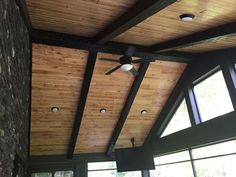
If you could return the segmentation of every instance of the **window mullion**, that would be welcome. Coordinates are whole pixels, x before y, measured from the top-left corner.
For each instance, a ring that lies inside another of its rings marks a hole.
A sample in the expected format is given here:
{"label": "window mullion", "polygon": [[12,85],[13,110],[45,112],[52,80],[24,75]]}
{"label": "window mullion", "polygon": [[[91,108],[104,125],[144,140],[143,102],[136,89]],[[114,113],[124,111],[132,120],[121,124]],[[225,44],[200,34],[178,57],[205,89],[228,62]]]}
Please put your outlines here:
{"label": "window mullion", "polygon": [[202,122],[201,121],[201,120],[199,112],[197,105],[197,104],[194,93],[192,88],[188,87],[189,88],[184,89],[184,95],[186,102],[189,115],[192,127],[193,126],[197,125]]}
{"label": "window mullion", "polygon": [[189,152],[191,163],[192,168],[194,177],[197,177],[196,169],[194,163],[192,153],[192,149],[189,149]]}
{"label": "window mullion", "polygon": [[148,170],[144,170],[140,171],[142,172],[142,177],[150,177],[150,171]]}
{"label": "window mullion", "polygon": [[235,111],[236,109],[236,93],[235,89],[236,79],[234,71],[233,66],[232,67],[229,63],[225,62],[221,64],[222,71],[229,93],[234,109]]}

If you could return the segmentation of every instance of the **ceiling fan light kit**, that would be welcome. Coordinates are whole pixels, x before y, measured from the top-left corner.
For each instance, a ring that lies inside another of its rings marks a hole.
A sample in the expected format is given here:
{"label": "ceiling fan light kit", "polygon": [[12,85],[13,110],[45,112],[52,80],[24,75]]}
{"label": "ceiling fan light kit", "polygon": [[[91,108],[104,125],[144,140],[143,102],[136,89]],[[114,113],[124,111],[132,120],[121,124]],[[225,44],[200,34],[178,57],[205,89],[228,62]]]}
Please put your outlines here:
{"label": "ceiling fan light kit", "polygon": [[100,58],[100,60],[111,62],[119,63],[121,65],[119,65],[105,73],[106,75],[110,75],[111,74],[115,71],[119,69],[120,69],[125,72],[130,72],[134,77],[138,76],[139,73],[138,72],[133,66],[132,63],[142,63],[146,61],[144,59],[132,60],[132,57],[135,51],[135,47],[131,46],[130,45],[125,53],[125,55],[119,58],[119,60],[112,59],[106,58]]}
{"label": "ceiling fan light kit", "polygon": [[120,68],[122,71],[126,71],[126,72],[131,70],[133,68],[132,64],[123,64],[123,66],[122,64]]}

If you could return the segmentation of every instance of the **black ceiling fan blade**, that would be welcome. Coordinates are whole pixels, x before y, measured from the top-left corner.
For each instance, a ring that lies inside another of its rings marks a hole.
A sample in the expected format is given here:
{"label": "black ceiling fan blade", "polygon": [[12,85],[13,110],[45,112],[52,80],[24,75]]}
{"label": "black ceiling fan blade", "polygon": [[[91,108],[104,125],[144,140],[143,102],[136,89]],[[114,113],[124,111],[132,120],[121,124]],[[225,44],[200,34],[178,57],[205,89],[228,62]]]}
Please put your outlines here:
{"label": "black ceiling fan blade", "polygon": [[156,60],[152,59],[151,60],[147,59],[138,59],[136,60],[132,60],[132,63],[136,64],[137,63],[141,63],[154,62]]}
{"label": "black ceiling fan blade", "polygon": [[134,67],[130,70],[129,71],[131,74],[132,72],[132,75],[136,77],[137,75],[138,77],[139,73]]}
{"label": "black ceiling fan blade", "polygon": [[118,66],[117,66],[104,74],[109,75],[120,68],[122,66],[120,65]]}
{"label": "black ceiling fan blade", "polygon": [[112,59],[106,58],[99,58],[99,60],[112,62],[119,63],[120,63],[119,60]]}
{"label": "black ceiling fan blade", "polygon": [[135,63],[140,63],[151,62],[145,59],[138,59],[136,60],[132,60],[132,63],[137,64]]}
{"label": "black ceiling fan blade", "polygon": [[127,56],[128,56],[132,57],[134,54],[136,48],[133,46],[128,46],[128,48],[125,54]]}

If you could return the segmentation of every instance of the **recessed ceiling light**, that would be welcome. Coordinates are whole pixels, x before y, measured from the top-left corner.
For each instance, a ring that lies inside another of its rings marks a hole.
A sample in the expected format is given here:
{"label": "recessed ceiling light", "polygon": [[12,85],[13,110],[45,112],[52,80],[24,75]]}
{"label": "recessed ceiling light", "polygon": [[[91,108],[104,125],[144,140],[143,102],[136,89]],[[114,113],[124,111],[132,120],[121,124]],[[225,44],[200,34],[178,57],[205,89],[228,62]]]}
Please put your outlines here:
{"label": "recessed ceiling light", "polygon": [[183,14],[179,16],[182,21],[187,22],[192,21],[195,16],[192,14]]}
{"label": "recessed ceiling light", "polygon": [[51,112],[55,112],[53,113],[59,112],[60,108],[59,110],[59,107],[53,106],[55,107],[51,107]]}
{"label": "recessed ceiling light", "polygon": [[143,115],[147,114],[147,110],[142,110],[141,113]]}
{"label": "recessed ceiling light", "polygon": [[101,108],[103,109],[100,109],[100,113],[106,113],[107,110],[105,108]]}

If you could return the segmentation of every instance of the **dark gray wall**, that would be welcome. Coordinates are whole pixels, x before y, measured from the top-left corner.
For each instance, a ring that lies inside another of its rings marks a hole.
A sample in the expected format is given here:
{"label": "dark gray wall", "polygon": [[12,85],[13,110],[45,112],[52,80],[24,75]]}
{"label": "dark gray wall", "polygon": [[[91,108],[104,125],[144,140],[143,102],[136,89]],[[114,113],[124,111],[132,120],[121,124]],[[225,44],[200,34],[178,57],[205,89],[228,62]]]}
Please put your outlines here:
{"label": "dark gray wall", "polygon": [[30,84],[30,74],[31,46],[29,38],[29,34],[22,18],[18,7],[16,4],[15,0],[0,0],[0,177],[9,177],[18,175],[18,177],[26,177],[26,167],[28,152],[28,130],[29,122]]}

